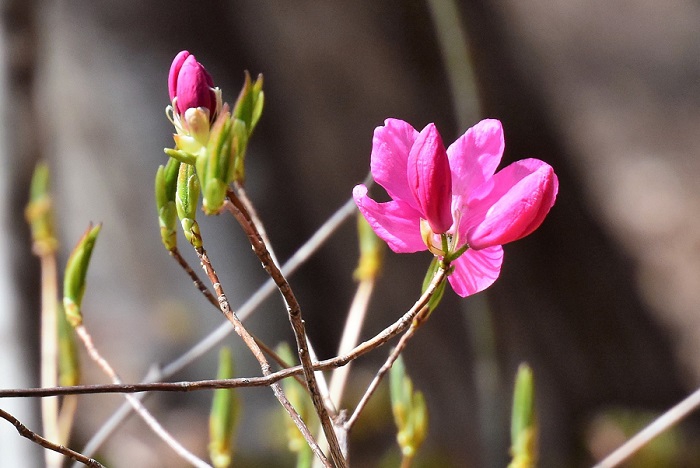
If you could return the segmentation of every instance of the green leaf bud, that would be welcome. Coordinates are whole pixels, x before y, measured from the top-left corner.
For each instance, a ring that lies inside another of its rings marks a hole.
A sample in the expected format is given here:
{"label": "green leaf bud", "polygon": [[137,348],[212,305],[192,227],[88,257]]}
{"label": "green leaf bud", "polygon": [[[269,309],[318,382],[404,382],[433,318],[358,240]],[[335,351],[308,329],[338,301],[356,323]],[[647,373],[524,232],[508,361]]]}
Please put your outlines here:
{"label": "green leaf bud", "polygon": [[[297,467],[304,467],[311,466],[314,456],[306,441],[294,423],[282,409],[280,412],[283,418],[286,430],[287,446],[290,451],[297,454]],[[304,421],[310,421],[315,413],[312,402],[307,392],[306,388],[297,381],[293,379],[283,379],[282,386],[285,394],[292,405],[297,411]],[[293,365],[297,362],[297,358],[293,354],[287,343],[281,343],[275,350],[279,357],[289,365]]]}
{"label": "green leaf bud", "polygon": [[64,291],[63,304],[67,320],[74,327],[79,326],[82,322],[81,305],[85,290],[86,275],[94,245],[101,228],[101,224],[94,226],[90,225],[79,241],[69,257],[65,270],[64,277]]}
{"label": "green leaf bud", "polygon": [[229,175],[230,181],[235,181],[242,184],[245,180],[245,158],[249,137],[249,133],[245,123],[239,119],[234,119],[233,130],[232,128],[233,138],[233,155],[234,161],[232,169]]}
{"label": "green leaf bud", "polygon": [[427,435],[428,423],[428,412],[423,393],[414,390],[412,381],[407,374],[403,359],[399,356],[390,370],[390,391],[392,410],[397,428],[397,440],[404,458],[413,458],[424,441]]}
{"label": "green leaf bud", "polygon": [[201,236],[198,225],[195,219],[200,191],[200,186],[194,166],[186,164],[180,164],[177,181],[176,196],[175,201],[177,214],[182,226],[185,237],[196,249],[202,246]]}
{"label": "green leaf bud", "polygon": [[359,281],[372,280],[376,278],[381,269],[384,250],[386,245],[375,233],[364,217],[358,212],[357,221],[357,225],[359,242],[360,254],[358,265],[353,274],[354,278]]}
{"label": "green leaf bud", "polygon": [[177,215],[176,203],[175,202],[179,167],[181,163],[174,159],[170,159],[165,166],[160,166],[157,172],[155,182],[155,195],[162,241],[167,250],[171,251],[175,249],[177,244],[177,233],[176,229]]}
{"label": "green leaf bud", "polygon": [[[215,468],[225,468],[230,466],[233,452],[232,441],[240,412],[240,404],[235,389],[215,389],[213,397],[212,408],[210,413],[209,426],[210,441],[209,446],[209,454]],[[219,355],[219,367],[217,376],[218,380],[233,378],[233,367],[230,349],[223,347]]]}
{"label": "green leaf bud", "polygon": [[245,125],[248,137],[252,134],[261,116],[264,104],[264,94],[262,90],[263,82],[263,77],[261,73],[253,84],[250,75],[246,70],[245,75],[244,84],[234,106],[233,113],[234,118],[241,120]]}
{"label": "green leaf bud", "polygon": [[203,208],[206,214],[215,214],[219,212],[225,200],[227,187],[230,180],[229,174],[232,170],[234,157],[232,128],[233,124],[230,114],[227,109],[224,109],[212,126],[210,137],[205,153],[197,159],[197,173],[200,177],[203,190]]}
{"label": "green leaf bud", "polygon": [[55,252],[58,245],[55,235],[54,228],[52,205],[52,200],[50,192],[50,172],[47,164],[43,163],[39,163],[35,168],[30,185],[30,194],[29,201],[25,209],[25,217],[30,226],[32,236],[34,253],[38,255],[43,255]]}
{"label": "green leaf bud", "polygon": [[532,370],[527,364],[523,363],[519,367],[516,377],[514,392],[511,425],[511,450],[512,460],[508,468],[531,468],[536,466],[537,458],[537,438],[538,430],[536,418],[534,396],[534,378]]}

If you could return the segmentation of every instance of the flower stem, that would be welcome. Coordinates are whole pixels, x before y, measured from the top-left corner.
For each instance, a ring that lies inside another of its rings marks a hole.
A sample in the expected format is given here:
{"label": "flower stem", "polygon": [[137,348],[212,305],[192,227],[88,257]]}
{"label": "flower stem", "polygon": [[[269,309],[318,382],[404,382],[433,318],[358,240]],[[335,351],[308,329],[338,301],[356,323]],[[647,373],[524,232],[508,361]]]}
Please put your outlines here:
{"label": "flower stem", "polygon": [[438,287],[446,278],[446,270],[449,269],[449,264],[446,265],[441,262],[430,284],[416,304],[421,304],[412,320],[410,326],[392,351],[384,364],[379,370],[372,381],[352,414],[344,424],[344,428],[349,432],[355,423],[384,376],[391,368],[393,364],[417,330],[427,319],[430,314],[430,310],[428,306],[428,302]]}

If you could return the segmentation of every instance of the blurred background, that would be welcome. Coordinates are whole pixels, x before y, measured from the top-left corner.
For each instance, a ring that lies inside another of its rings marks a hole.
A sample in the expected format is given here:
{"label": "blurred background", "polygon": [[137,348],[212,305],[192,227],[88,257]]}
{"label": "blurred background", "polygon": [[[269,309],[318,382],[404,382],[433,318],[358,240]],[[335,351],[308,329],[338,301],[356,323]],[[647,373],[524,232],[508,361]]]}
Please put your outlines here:
{"label": "blurred background", "polygon": [[[4,238],[0,248],[0,387],[38,386],[39,272],[23,217],[31,172],[39,159],[51,165],[60,243],[60,267],[89,221],[105,223],[90,268],[84,312],[98,347],[128,383],[142,379],[151,364],[170,362],[223,322],[161,246],[153,197],[153,176],[166,157],[161,149],[172,145],[172,128],[165,116],[168,68],[175,53],[187,48],[208,69],[229,103],[238,95],[244,70],[265,75],[266,107],[247,154],[247,187],[280,258],[287,259],[349,196],[368,171],[373,129],[390,116],[406,120],[418,129],[434,121],[448,144],[483,116],[502,120],[506,139],[505,163],[532,156],[552,164],[560,178],[560,198],[542,227],[530,237],[506,247],[502,277],[484,294],[460,301],[451,291],[405,353],[409,373],[426,396],[431,418],[430,436],[417,462],[419,466],[497,467],[507,465],[512,380],[519,362],[529,361],[536,377],[542,466],[587,466],[618,445],[626,429],[675,403],[700,384],[700,84],[700,3],[688,0],[553,1],[531,0],[331,2],[95,0],[3,0],[0,33],[0,208]],[[290,280],[303,308],[310,336],[321,357],[333,357],[354,290],[352,274],[358,256],[354,222],[347,222],[324,248]],[[266,277],[231,218],[200,216],[205,243],[234,307],[246,300]],[[293,466],[284,444],[276,402],[268,389],[242,390],[244,412],[237,443],[240,466]],[[430,255],[388,255],[362,335],[368,338],[401,315],[416,299]],[[147,406],[185,446],[205,457],[209,392],[152,395]],[[139,420],[132,418],[98,452],[109,466],[184,466]],[[381,392],[352,435],[351,455],[356,466],[390,465],[398,459],[389,404]],[[654,453],[636,459],[637,466],[699,466],[697,417],[689,419]],[[72,447],[79,450],[124,399],[118,395],[81,396]],[[269,344],[292,339],[280,299],[269,299],[248,323]],[[0,423],[0,465],[42,466],[41,450]],[[358,361],[347,399],[351,406],[388,353],[382,349]],[[38,431],[38,400],[2,400],[0,406]],[[215,377],[215,351],[172,378],[180,380]],[[260,375],[256,362],[231,336],[238,376]],[[85,383],[107,382],[87,357],[83,357]]]}

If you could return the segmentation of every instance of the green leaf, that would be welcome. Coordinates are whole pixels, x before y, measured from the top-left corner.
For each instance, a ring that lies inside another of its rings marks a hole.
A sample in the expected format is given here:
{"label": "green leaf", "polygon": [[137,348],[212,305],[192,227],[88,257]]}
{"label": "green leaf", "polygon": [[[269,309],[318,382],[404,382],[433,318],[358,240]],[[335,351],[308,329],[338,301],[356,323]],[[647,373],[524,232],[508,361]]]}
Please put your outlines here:
{"label": "green leaf", "polygon": [[64,294],[63,303],[67,319],[74,328],[82,323],[81,305],[85,290],[86,278],[87,271],[94,246],[96,240],[101,228],[101,224],[94,226],[90,225],[79,241],[70,256],[67,263],[64,276]]}
{"label": "green leaf", "polygon": [[197,159],[197,156],[187,152],[170,148],[164,148],[164,152],[169,156],[174,159],[182,163],[188,164],[192,165],[196,163]]}
{"label": "green leaf", "polygon": [[[446,286],[446,281],[443,280],[436,288],[428,303],[429,313],[432,313],[437,308],[443,297]],[[424,278],[422,286],[422,294],[426,291],[430,285],[440,265],[440,261],[437,257],[433,257],[428,270]]]}
{"label": "green leaf", "polygon": [[176,229],[177,215],[177,211],[175,202],[179,167],[181,163],[174,159],[169,159],[168,163],[164,166],[160,165],[156,174],[155,183],[155,196],[162,242],[168,251],[174,250],[177,245],[177,233]]}
{"label": "green leaf", "polygon": [[58,370],[59,376],[58,381],[60,386],[73,386],[80,384],[80,370],[79,355],[75,335],[71,326],[68,321],[63,308],[59,305],[57,313],[58,329]]}

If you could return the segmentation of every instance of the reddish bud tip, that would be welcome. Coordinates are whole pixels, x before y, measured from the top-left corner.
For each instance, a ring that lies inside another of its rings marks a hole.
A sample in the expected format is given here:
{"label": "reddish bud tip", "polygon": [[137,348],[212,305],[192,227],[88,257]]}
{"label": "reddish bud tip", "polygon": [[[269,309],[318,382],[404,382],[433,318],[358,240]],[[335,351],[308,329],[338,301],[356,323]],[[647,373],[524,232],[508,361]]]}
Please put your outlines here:
{"label": "reddish bud tip", "polygon": [[168,83],[169,93],[171,101],[177,97],[175,113],[183,114],[187,109],[201,107],[209,110],[211,119],[216,114],[217,101],[212,78],[203,66],[187,51],[180,51],[172,62],[169,74]]}

